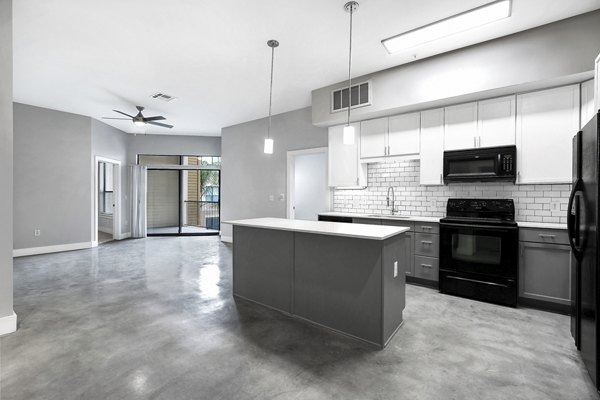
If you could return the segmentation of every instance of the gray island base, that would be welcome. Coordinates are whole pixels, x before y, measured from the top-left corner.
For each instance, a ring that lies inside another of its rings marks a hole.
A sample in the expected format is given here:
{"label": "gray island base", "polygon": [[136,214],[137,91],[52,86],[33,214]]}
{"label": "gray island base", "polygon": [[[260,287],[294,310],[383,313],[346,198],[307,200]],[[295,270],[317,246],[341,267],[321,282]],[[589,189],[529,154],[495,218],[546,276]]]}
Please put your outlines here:
{"label": "gray island base", "polygon": [[374,345],[380,348],[384,348],[402,324],[402,316],[405,305],[405,270],[409,255],[403,252],[404,241],[410,240],[404,233],[408,228],[399,227],[292,220],[273,218],[261,218],[228,222],[233,225],[233,295],[278,310],[298,318]]}

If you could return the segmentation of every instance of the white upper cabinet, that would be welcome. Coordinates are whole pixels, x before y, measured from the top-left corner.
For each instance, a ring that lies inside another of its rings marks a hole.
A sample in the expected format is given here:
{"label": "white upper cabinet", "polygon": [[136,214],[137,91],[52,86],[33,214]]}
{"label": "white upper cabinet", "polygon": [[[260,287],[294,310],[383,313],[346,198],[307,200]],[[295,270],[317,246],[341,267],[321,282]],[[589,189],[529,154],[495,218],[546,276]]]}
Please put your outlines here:
{"label": "white upper cabinet", "polygon": [[444,123],[445,127],[444,142],[444,150],[453,150],[477,147],[477,103],[473,102],[447,107],[445,109],[445,118]]}
{"label": "white upper cabinet", "polygon": [[364,121],[360,123],[360,158],[378,157],[386,156],[387,151],[388,117]]}
{"label": "white upper cabinet", "polygon": [[329,136],[328,149],[328,164],[329,186],[334,187],[344,187],[367,186],[365,165],[360,164],[358,151],[359,147],[360,129],[360,124],[354,122],[355,134],[355,144],[346,146],[343,142],[343,129],[345,125],[330,127],[328,131]]}
{"label": "white upper cabinet", "polygon": [[420,138],[420,112],[412,113],[394,116],[389,118],[389,130],[387,154],[393,156],[397,155],[418,154],[420,146],[419,142]]}
{"label": "white upper cabinet", "polygon": [[478,135],[476,141],[479,147],[487,147],[515,145],[516,118],[516,96],[512,95],[478,102]]}
{"label": "white upper cabinet", "polygon": [[523,94],[517,96],[517,129],[516,133],[517,151],[517,166],[518,172],[517,183],[570,183],[572,178],[572,139],[579,129],[580,109],[580,101],[579,84]]}
{"label": "white upper cabinet", "polygon": [[586,125],[589,120],[594,116],[595,112],[594,96],[594,80],[589,80],[581,84],[581,111],[580,128]]}
{"label": "white upper cabinet", "polygon": [[444,108],[424,111],[420,113],[421,118],[420,145],[420,184],[425,185],[442,185],[444,141]]}

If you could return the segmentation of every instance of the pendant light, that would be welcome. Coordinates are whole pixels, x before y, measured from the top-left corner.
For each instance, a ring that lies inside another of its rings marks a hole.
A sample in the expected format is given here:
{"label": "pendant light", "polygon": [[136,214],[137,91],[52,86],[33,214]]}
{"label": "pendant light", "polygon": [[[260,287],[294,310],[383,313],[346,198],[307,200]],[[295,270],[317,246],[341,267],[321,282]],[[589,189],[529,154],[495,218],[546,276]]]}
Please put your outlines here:
{"label": "pendant light", "polygon": [[279,46],[279,42],[276,40],[270,40],[266,43],[271,49],[272,54],[271,65],[270,86],[269,109],[269,117],[267,137],[264,142],[264,154],[272,154],[274,145],[273,139],[270,136],[271,131],[272,109],[272,102],[273,80],[274,58],[274,54],[275,48]]}
{"label": "pendant light", "polygon": [[349,44],[349,55],[348,78],[348,98],[347,121],[347,125],[343,129],[343,143],[346,145],[354,145],[355,141],[355,131],[354,127],[350,125],[351,99],[352,80],[351,79],[352,55],[352,30],[353,14],[358,8],[359,4],[355,1],[349,1],[344,6],[345,11],[350,14]]}

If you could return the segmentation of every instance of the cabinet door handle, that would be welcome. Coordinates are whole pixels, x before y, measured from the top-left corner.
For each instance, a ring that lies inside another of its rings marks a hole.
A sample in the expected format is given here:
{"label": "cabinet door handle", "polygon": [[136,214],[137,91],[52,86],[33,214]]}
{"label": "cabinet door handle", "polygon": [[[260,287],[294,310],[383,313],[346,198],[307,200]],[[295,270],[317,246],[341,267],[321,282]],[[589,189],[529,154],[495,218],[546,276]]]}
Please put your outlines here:
{"label": "cabinet door handle", "polygon": [[420,227],[424,230],[429,230],[434,229],[430,226],[422,226]]}
{"label": "cabinet door handle", "polygon": [[557,235],[547,234],[540,234],[538,235],[541,239],[542,238],[554,239],[556,236]]}
{"label": "cabinet door handle", "polygon": [[440,184],[443,183],[443,174],[440,174]]}
{"label": "cabinet door handle", "polygon": [[473,137],[474,141],[474,143],[473,147],[477,147],[477,138],[475,137]]}
{"label": "cabinet door handle", "polygon": [[422,267],[427,268],[432,268],[434,267],[430,264],[421,264]]}
{"label": "cabinet door handle", "polygon": [[431,241],[421,241],[422,244],[425,244],[430,245],[434,243]]}

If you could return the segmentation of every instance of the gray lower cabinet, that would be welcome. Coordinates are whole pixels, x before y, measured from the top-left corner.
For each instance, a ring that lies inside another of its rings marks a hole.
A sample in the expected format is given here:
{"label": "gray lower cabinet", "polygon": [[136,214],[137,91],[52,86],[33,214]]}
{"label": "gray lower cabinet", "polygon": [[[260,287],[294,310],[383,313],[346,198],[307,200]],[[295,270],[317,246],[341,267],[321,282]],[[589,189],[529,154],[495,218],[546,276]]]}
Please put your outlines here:
{"label": "gray lower cabinet", "polygon": [[403,251],[406,256],[405,260],[406,270],[405,269],[406,276],[414,276],[414,245],[415,241],[414,236],[414,224],[410,222],[383,219],[380,220],[382,225],[397,226],[406,227],[412,229],[405,235],[410,239],[403,242]]}
{"label": "gray lower cabinet", "polygon": [[519,303],[525,305],[531,305],[543,308],[567,312],[570,305],[571,295],[571,251],[568,241],[566,231],[560,230],[521,228],[519,232]]}
{"label": "gray lower cabinet", "polygon": [[414,276],[418,278],[434,281],[438,281],[439,273],[439,258],[428,257],[416,255],[414,258]]}

